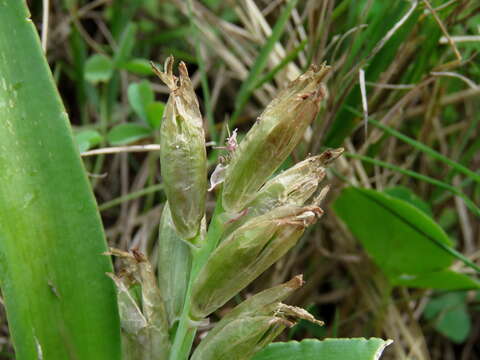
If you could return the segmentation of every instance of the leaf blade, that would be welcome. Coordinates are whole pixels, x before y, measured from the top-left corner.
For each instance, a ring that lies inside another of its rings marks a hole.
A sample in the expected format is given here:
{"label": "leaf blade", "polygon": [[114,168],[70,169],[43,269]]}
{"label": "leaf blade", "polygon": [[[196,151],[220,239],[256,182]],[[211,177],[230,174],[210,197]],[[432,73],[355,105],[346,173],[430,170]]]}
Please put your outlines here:
{"label": "leaf blade", "polygon": [[314,339],[309,339],[298,342],[294,341],[288,342],[279,342],[271,344],[254,356],[253,360],[354,360],[374,360],[379,359],[382,352],[392,341],[375,338],[366,339],[362,338],[355,339],[326,339],[322,341]]}
{"label": "leaf blade", "polygon": [[102,254],[106,249],[106,242],[94,199],[68,124],[68,119],[56,89],[33,24],[30,20],[24,2],[6,1],[0,3],[0,71],[1,75],[0,102],[13,105],[0,107],[0,116],[3,120],[0,124],[0,180],[3,184],[0,191],[0,282],[4,296],[11,333],[15,346],[17,359],[38,359],[41,352],[44,359],[60,360],[70,358],[102,360],[107,359],[120,359],[119,324],[113,285],[104,273],[111,270],[111,262]]}

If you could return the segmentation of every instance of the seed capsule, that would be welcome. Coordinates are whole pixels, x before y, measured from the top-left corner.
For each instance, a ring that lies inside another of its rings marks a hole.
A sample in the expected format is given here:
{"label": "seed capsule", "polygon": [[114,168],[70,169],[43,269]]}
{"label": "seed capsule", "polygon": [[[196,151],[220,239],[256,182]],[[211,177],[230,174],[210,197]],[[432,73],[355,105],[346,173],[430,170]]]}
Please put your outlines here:
{"label": "seed capsule", "polygon": [[[223,238],[239,227],[255,216],[260,216],[273,209],[288,204],[293,205],[302,206],[318,191],[320,182],[324,179],[326,173],[324,168],[340,156],[343,152],[343,148],[337,149],[328,149],[319,155],[305,159],[292,167],[282,172],[265,183],[262,187],[256,194],[252,201],[248,203],[244,214],[234,221],[230,221],[223,236]],[[324,196],[328,189],[325,187],[322,191]]]}
{"label": "seed capsule", "polygon": [[192,360],[220,360],[224,359],[247,360],[269,343],[285,328],[294,325],[296,318],[306,319],[318,324],[322,324],[305,310],[280,303],[304,283],[300,275],[286,283],[261,292],[245,300],[226,315],[208,334],[206,338],[202,341],[193,354]]}
{"label": "seed capsule", "polygon": [[223,192],[223,207],[230,212],[240,212],[270,176],[283,162],[303,137],[306,129],[316,116],[319,110],[321,100],[326,97],[326,87],[321,83],[328,71],[328,67],[323,65],[320,69],[312,68],[292,82],[270,103],[233,154],[232,159],[226,171]]}
{"label": "seed capsule", "polygon": [[250,220],[227,237],[211,255],[207,263],[201,271],[193,286],[193,301],[191,315],[193,319],[202,319],[223,305],[267,269],[295,245],[307,226],[315,222],[323,212],[318,206],[306,206],[302,207],[287,205],[273,210],[263,215]]}
{"label": "seed capsule", "polygon": [[180,235],[186,240],[192,241],[198,235],[201,221],[204,216],[207,185],[207,167],[205,143],[205,138],[202,118],[197,99],[185,65],[182,61],[179,65],[180,78],[173,76],[173,58],[169,57],[166,62],[165,72],[162,72],[153,65],[154,71],[170,89],[171,93],[167,103],[162,122],[160,136],[160,152],[162,176],[165,186],[165,192],[170,205],[173,221]]}

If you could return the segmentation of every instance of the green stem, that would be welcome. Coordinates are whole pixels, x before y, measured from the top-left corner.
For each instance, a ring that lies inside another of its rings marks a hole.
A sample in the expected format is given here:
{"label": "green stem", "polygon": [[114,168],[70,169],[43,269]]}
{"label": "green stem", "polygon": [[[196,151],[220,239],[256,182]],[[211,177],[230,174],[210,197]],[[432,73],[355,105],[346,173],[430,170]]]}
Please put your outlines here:
{"label": "green stem", "polygon": [[194,321],[190,316],[190,312],[192,301],[192,288],[194,282],[201,270],[208,260],[209,256],[215,249],[219,241],[224,228],[221,216],[223,212],[223,208],[221,202],[221,194],[219,194],[214,212],[205,241],[204,245],[199,249],[192,247],[192,265],[186,293],[184,305],[170,354],[169,360],[183,360],[188,358],[197,328]]}
{"label": "green stem", "polygon": [[164,184],[156,184],[135,192],[132,192],[99,205],[99,210],[104,211],[111,208],[121,204],[124,202],[136,199],[143,196],[152,194],[156,192],[163,191]]}
{"label": "green stem", "polygon": [[198,269],[199,250],[192,247],[192,256],[193,258],[191,272],[186,292],[184,305],[171,350],[169,360],[184,360],[188,358],[195,334],[197,329],[190,317],[190,312],[192,301],[191,292],[192,294],[192,286],[195,278],[198,272],[197,267]]}

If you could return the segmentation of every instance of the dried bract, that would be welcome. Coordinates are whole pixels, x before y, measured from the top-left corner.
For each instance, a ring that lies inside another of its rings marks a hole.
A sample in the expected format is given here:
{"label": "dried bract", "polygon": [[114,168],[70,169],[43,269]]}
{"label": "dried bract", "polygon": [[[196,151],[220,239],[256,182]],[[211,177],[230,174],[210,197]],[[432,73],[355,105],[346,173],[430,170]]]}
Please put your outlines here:
{"label": "dried bract", "polygon": [[[169,340],[167,316],[162,297],[159,290],[153,269],[143,254],[135,250],[128,252],[112,249],[106,254],[118,256],[123,263],[123,267],[118,275],[108,274],[114,282],[117,289],[120,317],[122,329],[122,345],[125,360],[145,360],[153,358],[164,360],[168,359],[170,344]],[[140,289],[139,298],[134,297],[132,289],[138,285]]]}

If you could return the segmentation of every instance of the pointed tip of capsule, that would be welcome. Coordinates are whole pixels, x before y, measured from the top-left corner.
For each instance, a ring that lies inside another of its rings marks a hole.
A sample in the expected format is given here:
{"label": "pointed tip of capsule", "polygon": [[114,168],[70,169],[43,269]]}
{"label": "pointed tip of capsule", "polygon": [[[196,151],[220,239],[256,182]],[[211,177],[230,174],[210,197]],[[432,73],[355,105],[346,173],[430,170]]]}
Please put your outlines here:
{"label": "pointed tip of capsule", "polygon": [[305,283],[303,279],[303,274],[299,274],[294,277],[285,284],[288,287],[294,290],[295,290],[303,286]]}
{"label": "pointed tip of capsule", "polygon": [[[186,64],[182,61],[181,61],[178,66],[179,74],[179,78],[180,84],[179,89],[185,89],[186,94],[189,94],[194,92],[192,83],[191,82]],[[196,98],[194,101],[196,102]]]}
{"label": "pointed tip of capsule", "polygon": [[323,152],[319,156],[323,163],[323,165],[328,165],[330,164],[343,154],[344,150],[344,148],[338,148],[336,149],[328,149]]}
{"label": "pointed tip of capsule", "polygon": [[173,69],[174,59],[173,55],[169,55],[166,59],[164,68],[167,74],[169,75],[173,75]]}
{"label": "pointed tip of capsule", "polygon": [[304,74],[299,77],[302,79],[313,79],[317,84],[321,82],[331,70],[331,66],[327,65],[326,62],[324,62],[319,66],[315,64],[310,65],[310,67]]}
{"label": "pointed tip of capsule", "polygon": [[181,78],[182,77],[188,78],[189,76],[187,67],[185,63],[186,62],[181,61],[178,66]]}
{"label": "pointed tip of capsule", "polygon": [[172,55],[170,55],[165,61],[164,67],[164,71],[160,70],[160,68],[152,61],[150,61],[150,64],[154,73],[165,83],[171,91],[175,90],[176,88],[177,83],[177,79],[173,74],[173,69],[174,59]]}

